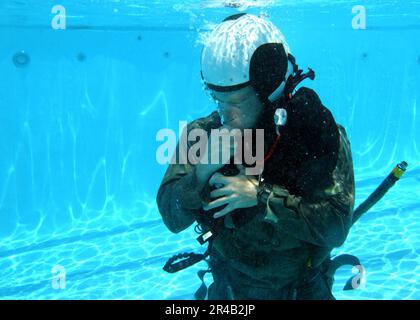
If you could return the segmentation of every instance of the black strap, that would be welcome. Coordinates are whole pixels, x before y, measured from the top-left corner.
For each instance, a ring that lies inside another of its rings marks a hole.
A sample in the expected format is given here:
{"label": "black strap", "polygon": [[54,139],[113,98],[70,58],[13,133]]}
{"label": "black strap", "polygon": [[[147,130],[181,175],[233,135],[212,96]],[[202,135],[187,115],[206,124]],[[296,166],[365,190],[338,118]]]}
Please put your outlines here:
{"label": "black strap", "polygon": [[198,271],[197,274],[200,280],[201,280],[201,284],[200,286],[195,293],[194,296],[196,300],[205,300],[205,299],[207,295],[208,289],[204,281],[204,275],[212,271],[211,270],[210,268],[207,269]]}
{"label": "black strap", "polygon": [[[332,259],[329,267],[327,273],[327,275],[333,278],[335,273],[337,269],[345,265],[349,265],[354,267],[361,266],[360,260],[355,256],[347,254],[343,254],[338,256],[337,256],[333,259]],[[351,290],[355,289],[354,282],[356,282],[358,286],[359,284],[360,286],[360,281],[361,273],[360,275],[360,270],[359,268],[359,273],[353,276],[347,281],[345,286],[344,286],[343,290],[348,291],[346,290]]]}
{"label": "black strap", "polygon": [[[182,253],[175,255],[169,259],[168,260],[165,264],[163,268],[163,270],[169,273],[174,273],[189,267],[205,259],[208,255],[208,251],[207,250],[204,254],[188,253]],[[181,260],[177,262],[174,262],[178,260]]]}

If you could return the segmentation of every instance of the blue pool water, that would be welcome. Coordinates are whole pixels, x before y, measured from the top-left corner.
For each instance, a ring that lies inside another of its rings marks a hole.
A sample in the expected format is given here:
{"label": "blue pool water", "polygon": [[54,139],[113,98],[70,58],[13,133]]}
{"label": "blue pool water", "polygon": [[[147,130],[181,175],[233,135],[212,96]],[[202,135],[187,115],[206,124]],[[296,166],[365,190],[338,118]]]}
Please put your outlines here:
{"label": "blue pool water", "polygon": [[[352,270],[344,268],[337,273],[334,293],[337,299],[419,299],[420,232],[418,223],[420,211],[420,113],[417,109],[420,93],[420,3],[416,1],[258,1],[142,1],[134,0],[84,1],[59,0],[66,10],[66,30],[55,30],[51,27],[53,0],[2,0],[0,6],[0,299],[190,299],[200,283],[195,273],[204,267],[203,263],[173,275],[162,272],[163,263],[173,254],[181,251],[200,250],[192,227],[179,234],[171,234],[162,223],[155,201],[156,192],[166,167],[156,162],[156,132],[164,127],[178,130],[178,120],[188,121],[209,114],[215,107],[202,90],[199,61],[202,34],[229,14],[244,12],[267,15],[283,31],[300,67],[313,67],[317,74],[316,81],[303,83],[315,89],[340,124],[346,127],[352,146],[356,183],[356,205],[361,203],[399,161],[405,160],[410,164],[407,173],[384,198],[352,228],[345,244],[333,252],[356,254],[367,272],[364,287],[353,291],[341,291]],[[352,8],[360,3],[366,7],[366,30],[352,29]],[[55,288],[52,270],[56,266],[63,266],[66,276],[65,289]]]}

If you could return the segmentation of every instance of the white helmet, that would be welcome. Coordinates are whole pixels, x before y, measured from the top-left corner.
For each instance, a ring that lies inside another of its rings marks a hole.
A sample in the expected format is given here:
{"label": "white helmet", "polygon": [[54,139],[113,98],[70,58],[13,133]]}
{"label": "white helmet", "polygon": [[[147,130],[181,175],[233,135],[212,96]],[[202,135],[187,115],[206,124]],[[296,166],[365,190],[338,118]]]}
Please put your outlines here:
{"label": "white helmet", "polygon": [[228,17],[212,31],[205,42],[201,57],[201,75],[207,87],[217,91],[228,91],[237,90],[251,84],[263,100],[267,99],[271,101],[277,100],[283,92],[287,80],[295,71],[294,59],[283,35],[271,22],[253,15],[242,13]]}

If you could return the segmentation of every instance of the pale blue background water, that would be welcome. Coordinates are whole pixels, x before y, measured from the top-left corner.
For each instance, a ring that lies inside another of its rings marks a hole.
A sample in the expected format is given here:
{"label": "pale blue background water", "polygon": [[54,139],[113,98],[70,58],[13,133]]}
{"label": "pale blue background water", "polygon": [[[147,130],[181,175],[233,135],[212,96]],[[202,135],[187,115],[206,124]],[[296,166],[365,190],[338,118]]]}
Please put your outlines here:
{"label": "pale blue background water", "polygon": [[[174,275],[164,273],[161,268],[168,257],[180,251],[200,250],[192,227],[177,236],[169,232],[162,223],[155,202],[156,192],[166,167],[158,164],[155,159],[157,130],[167,127],[178,131],[178,120],[190,120],[209,114],[214,108],[203,91],[199,72],[200,34],[228,15],[240,12],[265,13],[283,31],[300,67],[313,67],[317,74],[316,81],[303,84],[315,89],[338,121],[346,128],[351,141],[357,184],[356,204],[362,202],[397,163],[404,159],[410,164],[407,174],[374,208],[353,227],[345,245],[333,252],[357,254],[366,268],[366,288],[348,292],[340,291],[352,271],[346,267],[338,273],[334,293],[338,299],[419,299],[419,264],[420,242],[418,219],[420,212],[420,113],[418,109],[420,90],[420,1],[248,1],[239,8],[225,8],[223,1],[88,1],[71,1],[1,0],[0,8],[0,299],[189,299],[199,284],[195,271],[205,267],[203,263]],[[51,7],[56,4],[64,5],[67,11],[67,30],[51,30]],[[364,4],[367,11],[367,30],[353,30],[351,25],[353,5]],[[67,276],[65,290],[53,290],[51,269],[58,265],[64,266]],[[25,49],[32,61],[24,68],[16,68],[12,61],[13,54]]]}

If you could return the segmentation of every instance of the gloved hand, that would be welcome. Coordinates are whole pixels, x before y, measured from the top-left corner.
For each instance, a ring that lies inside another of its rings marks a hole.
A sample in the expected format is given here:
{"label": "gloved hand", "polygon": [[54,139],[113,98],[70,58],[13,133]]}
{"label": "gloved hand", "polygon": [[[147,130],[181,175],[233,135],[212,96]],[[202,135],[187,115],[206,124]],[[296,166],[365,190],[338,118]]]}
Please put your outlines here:
{"label": "gloved hand", "polygon": [[226,205],[223,209],[213,215],[214,218],[222,217],[236,209],[251,207],[256,206],[258,203],[257,197],[258,189],[258,180],[253,176],[248,176],[245,174],[245,170],[243,166],[239,164],[239,174],[235,176],[225,176],[218,172],[214,173],[211,177],[209,181],[210,186],[219,187],[210,192],[210,198],[216,199],[203,205],[203,209],[207,211],[221,206]]}

